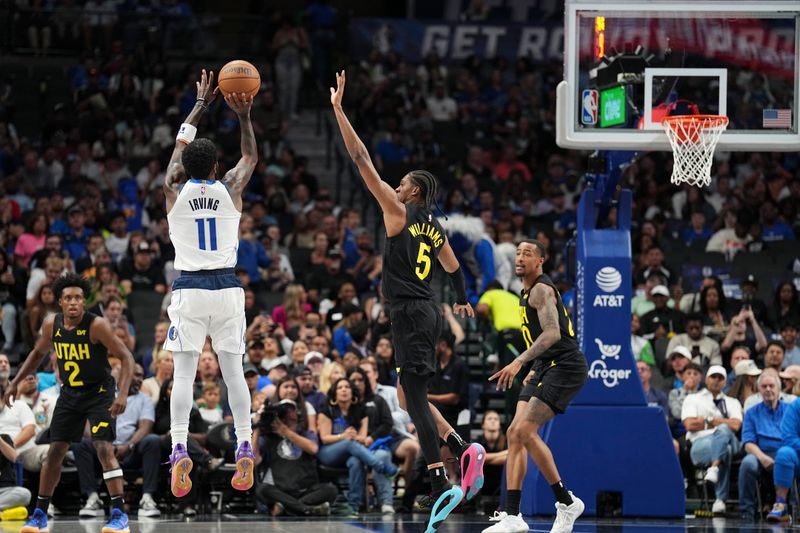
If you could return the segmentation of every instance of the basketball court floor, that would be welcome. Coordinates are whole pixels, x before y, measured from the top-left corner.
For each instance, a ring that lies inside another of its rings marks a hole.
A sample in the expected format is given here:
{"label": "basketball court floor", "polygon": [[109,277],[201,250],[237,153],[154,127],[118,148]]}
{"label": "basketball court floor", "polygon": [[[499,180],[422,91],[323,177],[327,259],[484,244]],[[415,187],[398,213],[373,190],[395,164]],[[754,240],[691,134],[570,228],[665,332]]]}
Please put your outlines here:
{"label": "basketball court floor", "polygon": [[[266,531],[284,533],[360,533],[369,532],[392,533],[422,533],[425,529],[425,516],[420,514],[387,516],[371,514],[361,516],[357,519],[333,518],[327,520],[287,518],[273,519],[258,515],[213,515],[191,519],[173,518],[131,520],[131,533],[262,533]],[[574,529],[574,533],[632,533],[655,532],[671,533],[684,531],[722,533],[726,532],[791,531],[800,531],[800,527],[780,527],[767,524],[745,525],[734,519],[603,519],[587,518],[579,520]],[[487,517],[479,515],[452,515],[439,530],[440,533],[479,533],[489,525]],[[50,533],[100,533],[105,521],[99,519],[85,520],[67,518],[50,521]],[[527,517],[531,532],[549,532],[552,525],[552,517]],[[18,533],[23,522],[2,522],[0,526],[4,532]]]}

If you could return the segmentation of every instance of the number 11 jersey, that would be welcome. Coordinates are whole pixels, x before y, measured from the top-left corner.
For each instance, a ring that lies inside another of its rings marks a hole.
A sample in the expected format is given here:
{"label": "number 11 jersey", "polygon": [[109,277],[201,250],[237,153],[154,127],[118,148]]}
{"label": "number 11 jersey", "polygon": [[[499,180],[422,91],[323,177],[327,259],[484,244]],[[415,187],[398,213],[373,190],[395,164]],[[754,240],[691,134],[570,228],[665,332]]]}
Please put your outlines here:
{"label": "number 11 jersey", "polygon": [[439,253],[445,241],[445,233],[441,225],[429,210],[413,204],[406,204],[406,221],[404,229],[397,236],[387,237],[383,258],[382,291],[388,302],[400,300],[425,299],[433,300],[434,293],[430,285]]}
{"label": "number 11 jersey", "polygon": [[173,206],[167,216],[171,240],[175,249],[175,258],[174,267],[181,271],[195,271],[236,267],[239,239],[239,222],[242,214],[236,208],[225,185],[218,181],[190,179],[181,189]]}

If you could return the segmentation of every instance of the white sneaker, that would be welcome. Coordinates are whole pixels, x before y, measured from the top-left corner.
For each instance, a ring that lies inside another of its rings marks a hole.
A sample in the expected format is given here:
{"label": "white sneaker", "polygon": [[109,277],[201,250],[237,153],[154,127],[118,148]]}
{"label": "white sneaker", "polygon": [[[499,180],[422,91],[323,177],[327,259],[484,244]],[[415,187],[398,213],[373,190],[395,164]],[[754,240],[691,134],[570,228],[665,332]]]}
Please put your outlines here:
{"label": "white sneaker", "polygon": [[79,510],[79,516],[87,518],[96,517],[105,517],[105,509],[102,501],[99,497],[97,493],[92,493],[88,498],[85,505]]}
{"label": "white sneaker", "polygon": [[508,514],[504,511],[495,511],[494,514],[488,519],[492,522],[498,522],[502,520],[508,516]]}
{"label": "white sneaker", "polygon": [[385,504],[381,505],[381,513],[389,515],[390,514],[395,514],[395,510],[391,504]]}
{"label": "white sneaker", "polygon": [[[497,521],[497,523],[483,530],[483,533],[526,533],[529,531],[529,527],[520,514],[516,515],[509,515],[504,512],[505,516]],[[494,515],[499,517],[499,514]]]}
{"label": "white sneaker", "polygon": [[151,495],[147,493],[144,493],[139,503],[138,516],[141,517],[158,517],[161,513]]}
{"label": "white sneaker", "polygon": [[704,481],[714,484],[718,483],[719,473],[719,467],[715,466],[710,466],[707,470],[704,476]]}
{"label": "white sneaker", "polygon": [[724,514],[726,511],[726,505],[724,501],[722,500],[716,499],[713,504],[712,507],[712,513],[717,514]]}
{"label": "white sneaker", "polygon": [[554,523],[550,533],[571,533],[573,529],[574,523],[579,516],[583,513],[585,506],[583,502],[570,491],[569,494],[573,499],[573,503],[568,505],[558,502],[555,505],[557,511]]}

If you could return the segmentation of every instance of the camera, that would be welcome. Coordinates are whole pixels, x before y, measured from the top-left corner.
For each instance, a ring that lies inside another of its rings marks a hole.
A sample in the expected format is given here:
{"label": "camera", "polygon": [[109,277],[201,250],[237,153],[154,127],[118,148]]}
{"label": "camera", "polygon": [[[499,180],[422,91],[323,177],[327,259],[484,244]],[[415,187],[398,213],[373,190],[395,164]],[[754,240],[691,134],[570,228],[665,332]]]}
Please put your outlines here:
{"label": "camera", "polygon": [[260,421],[260,426],[263,433],[274,433],[273,428],[275,421],[279,419],[283,421],[289,412],[297,409],[296,403],[293,400],[285,399],[280,401],[277,405],[269,404],[264,406]]}

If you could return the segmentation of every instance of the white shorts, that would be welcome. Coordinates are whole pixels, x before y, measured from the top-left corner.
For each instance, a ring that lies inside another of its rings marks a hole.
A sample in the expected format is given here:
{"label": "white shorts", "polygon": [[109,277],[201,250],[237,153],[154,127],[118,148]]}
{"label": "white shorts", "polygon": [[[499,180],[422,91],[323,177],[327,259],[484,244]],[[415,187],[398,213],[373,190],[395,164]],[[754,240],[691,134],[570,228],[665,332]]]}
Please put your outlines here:
{"label": "white shorts", "polygon": [[244,354],[245,348],[244,338],[246,327],[244,307],[244,290],[238,286],[215,290],[188,288],[174,290],[168,312],[171,323],[163,348],[175,352],[201,352],[207,336],[211,337],[213,349],[217,353],[223,351],[235,354]]}

